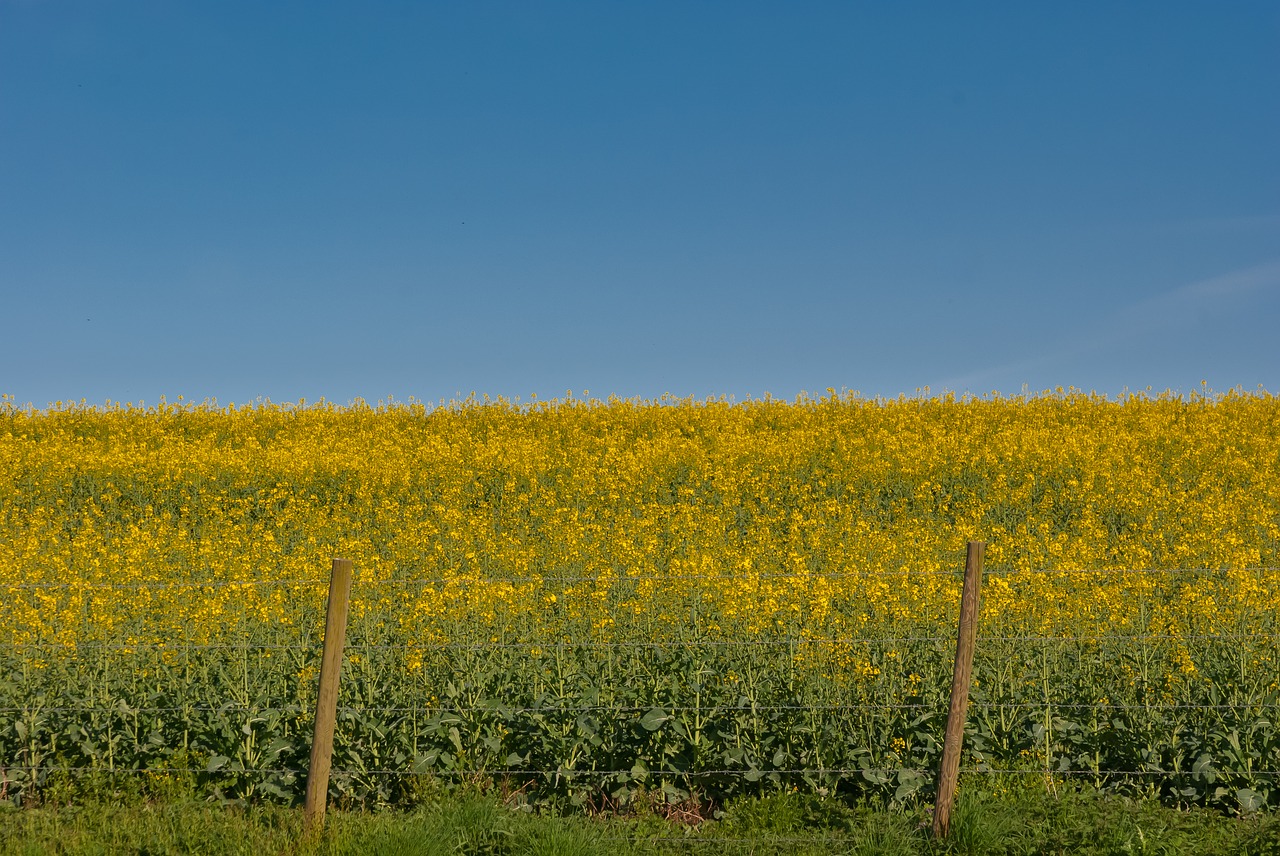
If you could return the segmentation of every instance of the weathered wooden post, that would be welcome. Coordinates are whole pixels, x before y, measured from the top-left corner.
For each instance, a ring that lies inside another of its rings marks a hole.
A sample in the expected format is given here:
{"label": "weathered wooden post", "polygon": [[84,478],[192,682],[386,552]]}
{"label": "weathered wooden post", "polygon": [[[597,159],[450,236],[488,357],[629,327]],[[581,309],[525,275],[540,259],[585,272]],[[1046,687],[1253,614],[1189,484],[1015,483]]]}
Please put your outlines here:
{"label": "weathered wooden post", "polygon": [[314,732],[307,782],[304,811],[304,829],[308,832],[318,832],[323,826],[326,807],[336,715],[339,680],[346,632],[350,593],[353,575],[353,565],[350,560],[334,558],[332,566],[322,658],[317,699]]}
{"label": "weathered wooden post", "polygon": [[943,751],[939,769],[933,828],[934,837],[945,838],[949,831],[951,811],[957,784],[972,673],[972,664],[976,641],[984,549],[986,543],[970,541],[967,546],[966,566],[962,589],[957,645],[949,707],[945,730]]}

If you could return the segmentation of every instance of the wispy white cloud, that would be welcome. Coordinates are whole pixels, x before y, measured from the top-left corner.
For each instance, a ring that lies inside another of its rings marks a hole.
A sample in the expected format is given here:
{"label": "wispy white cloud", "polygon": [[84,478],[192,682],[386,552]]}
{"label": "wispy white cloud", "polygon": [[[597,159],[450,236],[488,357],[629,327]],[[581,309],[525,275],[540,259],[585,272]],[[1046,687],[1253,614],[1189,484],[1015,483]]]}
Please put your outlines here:
{"label": "wispy white cloud", "polygon": [[1089,348],[1081,348],[1082,352],[1124,342],[1136,336],[1162,332],[1193,323],[1206,314],[1219,314],[1237,309],[1253,294],[1280,288],[1280,259],[1230,272],[1168,290],[1123,308],[1100,324]]}
{"label": "wispy white cloud", "polygon": [[1186,285],[1152,298],[1146,302],[1165,303],[1184,303],[1188,300],[1219,299],[1241,295],[1260,290],[1280,286],[1280,260],[1274,260],[1269,262]]}
{"label": "wispy white cloud", "polygon": [[1124,345],[1160,334],[1166,335],[1194,325],[1201,318],[1220,315],[1245,308],[1262,294],[1280,291],[1280,258],[1176,287],[1121,308],[1073,335],[1070,340],[1047,343],[1043,350],[1009,362],[988,366],[946,378],[932,388],[984,393],[993,387],[1058,368],[1087,357],[1103,355]]}

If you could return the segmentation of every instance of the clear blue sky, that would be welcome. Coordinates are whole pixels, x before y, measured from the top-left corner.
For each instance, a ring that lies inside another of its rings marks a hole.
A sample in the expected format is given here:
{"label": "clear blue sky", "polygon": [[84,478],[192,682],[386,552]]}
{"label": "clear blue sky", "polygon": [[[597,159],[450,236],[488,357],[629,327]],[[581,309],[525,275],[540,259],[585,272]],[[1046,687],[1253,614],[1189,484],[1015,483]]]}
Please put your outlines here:
{"label": "clear blue sky", "polygon": [[0,391],[40,407],[53,400],[270,399],[441,398],[472,392],[515,397],[684,395],[785,396],[832,387],[889,396],[920,389],[1013,393],[1069,385],[1098,390],[1280,387],[1280,4],[1258,3],[608,3],[0,2]]}

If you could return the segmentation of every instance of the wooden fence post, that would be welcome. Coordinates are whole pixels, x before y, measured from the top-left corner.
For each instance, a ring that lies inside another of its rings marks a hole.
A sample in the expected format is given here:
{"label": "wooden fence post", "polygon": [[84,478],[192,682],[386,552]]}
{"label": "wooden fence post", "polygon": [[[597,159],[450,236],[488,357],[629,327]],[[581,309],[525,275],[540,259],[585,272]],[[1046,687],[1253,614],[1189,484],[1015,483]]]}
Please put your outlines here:
{"label": "wooden fence post", "polygon": [[986,543],[970,541],[967,546],[966,564],[962,590],[957,645],[949,707],[945,730],[944,746],[939,769],[936,800],[932,831],[936,838],[945,838],[949,831],[951,811],[957,784],[972,673],[972,664],[976,641],[984,549]]}
{"label": "wooden fence post", "polygon": [[307,782],[304,812],[304,829],[309,832],[319,831],[323,826],[326,807],[336,714],[339,680],[346,632],[350,593],[353,574],[353,564],[350,560],[334,558],[332,566],[322,658],[317,699],[313,740]]}

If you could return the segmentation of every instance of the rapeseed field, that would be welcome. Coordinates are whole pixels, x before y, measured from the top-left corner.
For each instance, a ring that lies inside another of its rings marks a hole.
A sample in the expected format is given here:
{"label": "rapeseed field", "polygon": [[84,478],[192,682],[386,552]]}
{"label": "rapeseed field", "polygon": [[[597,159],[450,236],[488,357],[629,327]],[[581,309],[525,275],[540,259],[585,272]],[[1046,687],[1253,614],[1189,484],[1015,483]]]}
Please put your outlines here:
{"label": "rapeseed field", "polygon": [[426,778],[490,783],[531,801],[625,802],[644,792],[674,800],[785,788],[867,793],[902,802],[927,795],[940,746],[966,541],[988,542],[966,770],[1016,786],[1082,777],[1099,787],[1244,810],[1280,803],[1280,626],[1280,399],[1265,392],[1109,398],[1070,390],[1023,397],[867,399],[840,393],[786,400],[468,400],[443,404],[207,404],[0,406],[0,773],[9,799],[93,776],[130,776],[149,788],[172,782],[232,798],[295,800],[301,792],[330,558],[350,557],[357,568],[335,762],[334,795],[355,804],[396,803]]}

